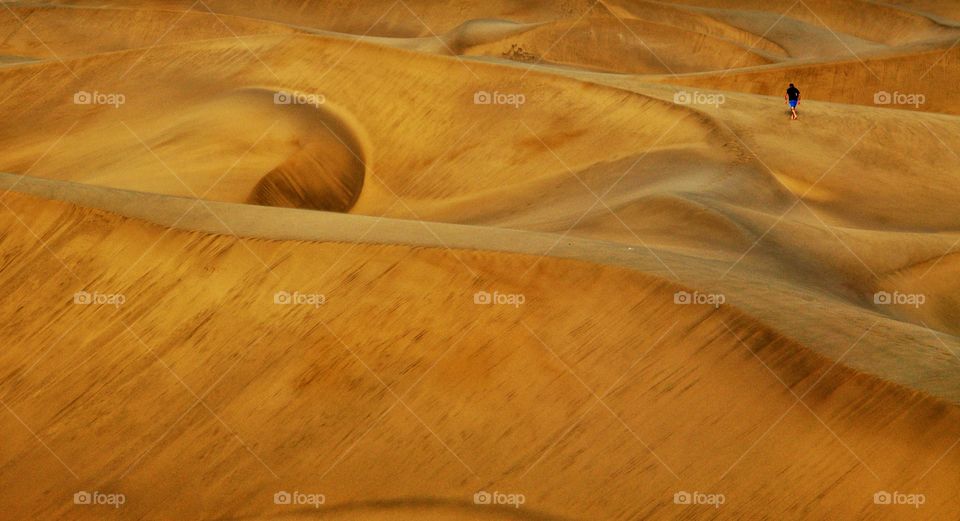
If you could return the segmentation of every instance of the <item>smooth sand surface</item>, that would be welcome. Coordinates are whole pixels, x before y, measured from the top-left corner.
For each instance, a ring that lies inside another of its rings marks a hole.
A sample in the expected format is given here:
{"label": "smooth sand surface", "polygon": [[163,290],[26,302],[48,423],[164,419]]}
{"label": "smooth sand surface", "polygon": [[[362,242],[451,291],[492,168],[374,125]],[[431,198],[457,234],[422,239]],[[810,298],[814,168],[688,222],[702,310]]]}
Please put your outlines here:
{"label": "smooth sand surface", "polygon": [[[960,75],[960,11],[949,1],[812,0],[774,5],[760,0],[458,2],[192,1],[5,2],[0,10],[0,243],[4,346],[0,354],[0,519],[952,519],[960,516],[960,255],[960,109],[954,92]],[[80,490],[125,494],[123,507],[74,505],[72,495]],[[474,504],[477,491],[524,495],[520,508]],[[274,493],[324,494],[322,507],[274,504]],[[799,121],[790,121],[781,94],[790,81],[803,91]],[[676,504],[682,492],[724,495],[722,506]],[[924,498],[922,506],[876,504],[883,491]]]}

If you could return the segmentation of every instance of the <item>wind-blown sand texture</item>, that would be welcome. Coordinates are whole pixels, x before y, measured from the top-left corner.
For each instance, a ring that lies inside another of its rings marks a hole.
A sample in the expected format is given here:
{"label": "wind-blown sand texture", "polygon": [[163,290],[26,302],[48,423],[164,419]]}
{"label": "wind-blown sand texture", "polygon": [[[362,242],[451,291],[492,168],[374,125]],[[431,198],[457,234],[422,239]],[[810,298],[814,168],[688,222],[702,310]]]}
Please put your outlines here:
{"label": "wind-blown sand texture", "polygon": [[[960,100],[960,8],[949,1],[763,0],[449,1],[78,0],[2,3],[0,10],[0,307],[0,519],[329,519],[333,520],[960,519]],[[790,121],[782,93],[791,81],[803,91],[799,121]],[[276,503],[283,490],[324,498],[323,505]],[[123,497],[122,506],[76,504],[78,491],[99,499]],[[484,505],[483,492],[522,499],[522,505]]]}

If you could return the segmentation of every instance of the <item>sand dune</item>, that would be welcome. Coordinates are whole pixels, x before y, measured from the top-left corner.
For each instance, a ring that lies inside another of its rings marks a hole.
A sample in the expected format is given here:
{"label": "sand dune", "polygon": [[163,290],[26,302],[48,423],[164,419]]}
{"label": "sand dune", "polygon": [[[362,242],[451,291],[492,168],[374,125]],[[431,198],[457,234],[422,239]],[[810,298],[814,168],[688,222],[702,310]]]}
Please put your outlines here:
{"label": "sand dune", "polygon": [[781,86],[802,77],[810,87],[808,99],[892,109],[957,114],[959,110],[955,98],[950,91],[950,86],[956,83],[960,50],[943,46],[927,50],[886,57],[844,60],[834,64],[802,64],[749,71],[725,73],[696,78],[669,78],[668,82],[722,90],[733,90],[768,95],[779,91]]}
{"label": "sand dune", "polygon": [[[138,78],[135,71],[119,86],[129,99],[122,107],[70,107],[85,116],[72,130],[66,121],[43,122],[43,111],[7,129],[7,171],[141,190],[226,201],[339,210],[380,217],[411,218],[561,233],[656,248],[655,269],[664,268],[662,249],[710,259],[714,266],[680,260],[667,262],[668,276],[688,265],[697,284],[741,295],[747,308],[822,353],[838,356],[863,330],[838,338],[815,338],[793,309],[770,306],[747,282],[757,271],[770,272],[797,292],[812,285],[841,301],[868,326],[879,313],[907,321],[900,345],[919,343],[935,361],[959,346],[952,320],[958,309],[949,285],[929,294],[932,304],[924,314],[871,305],[876,291],[917,291],[888,275],[943,256],[957,240],[957,186],[951,174],[956,123],[939,116],[911,115],[839,105],[822,108],[812,101],[807,115],[823,122],[821,130],[796,137],[781,134],[782,120],[756,117],[758,112],[776,112],[778,102],[727,93],[723,108],[676,105],[672,99],[677,90],[612,82],[619,90],[532,71],[507,90],[505,70],[492,64],[468,63],[320,36],[267,37],[247,41],[258,51],[219,75],[209,73],[235,52],[232,43],[220,41],[191,44],[198,62],[172,62],[160,77]],[[338,66],[314,80],[299,79],[293,92],[322,97],[323,105],[275,104],[261,87],[296,73],[299,62],[268,66],[274,56],[323,56]],[[915,359],[924,369],[901,374],[900,365],[872,354],[853,360],[856,368],[951,398],[960,396],[958,386],[931,374],[925,356]],[[492,88],[531,95],[519,106],[473,105],[475,92]],[[142,56],[142,50],[85,59],[86,66],[121,71]],[[375,60],[395,79],[376,96],[357,95],[381,73],[361,66]],[[154,48],[145,59],[166,62],[183,52],[183,44]],[[428,110],[415,120],[394,107],[397,99]],[[890,338],[866,338],[872,351],[887,352]],[[46,143],[27,129],[28,121],[50,130]],[[46,95],[52,104],[70,96],[67,85]],[[314,168],[316,153],[337,155],[321,169]],[[428,73],[458,87],[454,93],[430,81]],[[186,76],[196,87],[187,94],[175,87]],[[727,286],[731,267],[746,281]],[[153,116],[158,102],[170,107],[163,119]],[[59,74],[60,64],[48,63],[40,74]],[[912,182],[889,177],[891,165]],[[950,334],[945,340],[929,334],[928,327]],[[606,134],[588,131],[601,120]],[[839,127],[849,132],[845,140],[835,138]],[[780,154],[785,147],[797,148],[798,154]],[[42,154],[56,145],[56,156]]]}
{"label": "sand dune", "polygon": [[[881,488],[923,487],[931,499],[924,512],[956,510],[957,454],[938,460],[960,432],[955,408],[835,365],[732,310],[674,305],[674,284],[622,269],[499,253],[249,240],[169,230],[112,215],[9,193],[3,203],[30,223],[38,238],[14,220],[2,230],[7,251],[20,252],[19,269],[3,271],[7,313],[31,319],[6,325],[11,348],[4,352],[4,403],[43,438],[62,464],[9,414],[2,420],[12,439],[2,447],[5,473],[36,478],[16,481],[2,493],[10,515],[104,519],[109,510],[78,511],[63,491],[72,489],[125,490],[124,517],[177,517],[196,510],[221,512],[225,517],[269,516],[286,512],[271,502],[274,488],[322,492],[333,506],[360,497],[373,501],[405,500],[425,516],[471,503],[476,490],[516,491],[527,496],[521,519],[646,517],[669,519],[702,516],[702,508],[673,505],[674,492],[722,486],[730,501],[723,512],[733,517],[759,511],[781,518],[794,510],[793,503],[770,501],[785,489],[818,502],[799,505],[832,517],[854,518],[872,509],[872,493]],[[476,306],[475,291],[523,292],[528,300],[519,306]],[[122,306],[71,304],[76,291],[124,294]],[[277,291],[325,294],[323,305],[275,305]],[[228,494],[181,492],[206,490],[221,476],[231,476]],[[541,284],[522,283],[520,273],[533,265]],[[922,481],[897,482],[896,476],[922,476]],[[231,314],[217,313],[227,301],[235,303]],[[400,443],[416,450],[378,450]],[[50,251],[35,250],[38,240],[50,244]],[[758,442],[745,456],[744,439]],[[150,409],[149,419],[133,412]]]}
{"label": "sand dune", "polygon": [[[940,0],[807,0],[790,5],[757,0],[387,1],[74,0],[0,5],[0,231],[5,349],[0,352],[0,519],[955,519],[960,511],[960,412],[960,256],[960,115],[953,93],[959,70],[960,10]],[[75,505],[77,491],[124,494],[122,507]],[[802,87],[801,120],[791,122],[781,96],[789,81]],[[276,504],[283,490],[304,501]],[[484,497],[522,504],[484,505]]]}
{"label": "sand dune", "polygon": [[138,10],[119,8],[76,8],[67,10],[47,4],[37,6],[30,3],[4,2],[13,5],[0,11],[0,29],[5,33],[0,52],[41,60],[59,60],[78,56],[137,48],[147,48],[158,42],[168,44],[191,41],[268,33],[275,34],[287,34],[298,32],[286,26],[226,15],[212,16],[209,11],[155,10]]}
{"label": "sand dune", "polygon": [[507,38],[472,46],[463,50],[462,54],[500,57],[509,51],[512,45],[518,45],[528,55],[524,61],[567,65],[597,70],[636,73],[678,73],[725,69],[734,64],[734,58],[741,65],[763,65],[770,61],[735,43],[708,36],[697,31],[690,31],[685,35],[677,27],[638,20],[625,20],[610,15],[589,17],[574,21],[564,21],[541,25],[521,34],[510,34]]}

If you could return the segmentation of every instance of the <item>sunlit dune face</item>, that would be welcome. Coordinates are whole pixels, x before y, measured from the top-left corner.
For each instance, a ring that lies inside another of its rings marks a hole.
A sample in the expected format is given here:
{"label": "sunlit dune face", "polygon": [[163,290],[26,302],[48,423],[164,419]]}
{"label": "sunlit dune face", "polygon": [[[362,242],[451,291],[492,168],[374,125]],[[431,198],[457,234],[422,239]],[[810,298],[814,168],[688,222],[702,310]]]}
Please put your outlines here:
{"label": "sunlit dune face", "polygon": [[960,520],[960,63],[960,0],[0,0],[0,521],[309,521],[681,521]]}

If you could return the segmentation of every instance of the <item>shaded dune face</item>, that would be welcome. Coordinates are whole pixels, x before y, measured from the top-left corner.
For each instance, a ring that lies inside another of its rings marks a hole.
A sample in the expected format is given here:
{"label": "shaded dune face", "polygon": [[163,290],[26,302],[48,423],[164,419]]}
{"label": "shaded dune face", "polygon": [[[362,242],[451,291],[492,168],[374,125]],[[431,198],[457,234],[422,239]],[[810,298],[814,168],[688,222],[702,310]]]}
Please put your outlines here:
{"label": "shaded dune face", "polygon": [[[10,131],[11,138],[21,140],[22,146],[8,145],[9,152],[0,162],[0,170],[110,187],[229,202],[344,212],[351,210],[364,185],[366,154],[357,137],[359,124],[352,121],[349,108],[335,107],[316,90],[294,91],[281,84],[275,88],[218,85],[182,96],[165,87],[171,83],[161,81],[159,85],[141,85],[122,89],[131,102],[121,109],[70,104],[67,108],[78,122],[56,142],[55,153],[43,154],[43,148],[53,150],[53,143],[36,145],[23,130]],[[17,118],[24,125],[32,119],[42,126],[45,115],[32,114]],[[51,98],[71,99],[66,93]]]}
{"label": "shaded dune face", "polygon": [[350,210],[360,194],[364,179],[363,164],[336,142],[325,141],[306,144],[295,154],[260,180],[250,195],[249,202],[253,204],[343,212]]}
{"label": "shaded dune face", "polygon": [[[347,125],[330,112],[319,106],[303,105],[296,107],[283,107],[287,109],[301,111],[304,120],[309,122],[313,130],[297,141],[298,150],[259,180],[250,194],[247,202],[260,205],[343,212],[351,209],[361,193],[365,176],[365,163],[360,145]],[[272,98],[274,93],[263,91],[259,95],[269,94]]]}

